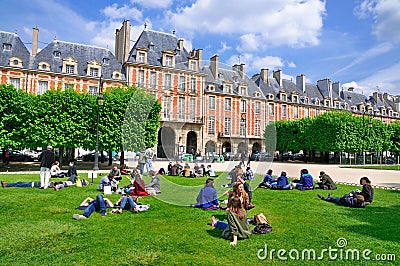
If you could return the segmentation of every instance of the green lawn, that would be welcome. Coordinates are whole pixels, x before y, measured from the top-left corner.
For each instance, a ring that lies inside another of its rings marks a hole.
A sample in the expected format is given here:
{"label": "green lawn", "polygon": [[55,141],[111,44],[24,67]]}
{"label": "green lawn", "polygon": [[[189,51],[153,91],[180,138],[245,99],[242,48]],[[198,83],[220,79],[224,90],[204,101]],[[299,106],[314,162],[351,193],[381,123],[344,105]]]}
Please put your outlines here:
{"label": "green lawn", "polygon": [[[0,265],[267,265],[324,265],[328,263],[335,265],[378,265],[378,261],[367,261],[362,258],[358,261],[337,259],[330,262],[328,252],[324,252],[324,260],[294,260],[289,258],[288,251],[295,249],[301,253],[305,249],[314,249],[318,258],[323,249],[337,249],[344,254],[349,249],[357,249],[360,253],[366,249],[372,250],[369,258],[374,259],[376,254],[395,254],[397,261],[381,263],[382,265],[399,264],[400,236],[398,232],[400,221],[400,191],[376,189],[374,203],[364,209],[353,209],[335,205],[318,199],[316,195],[322,191],[281,191],[257,189],[253,192],[253,201],[256,207],[249,212],[249,216],[262,212],[266,215],[273,227],[273,231],[265,235],[253,235],[250,239],[239,241],[236,247],[229,246],[229,241],[220,238],[221,232],[210,225],[212,214],[221,219],[225,218],[225,211],[205,211],[184,206],[190,201],[194,203],[199,188],[204,184],[204,178],[195,178],[170,177],[162,182],[163,200],[152,197],[143,197],[140,202],[151,206],[148,211],[135,214],[128,212],[121,214],[109,214],[103,218],[96,212],[87,220],[72,220],[72,214],[84,212],[75,209],[85,197],[97,195],[97,178],[94,185],[82,188],[72,187],[55,191],[51,189],[43,190],[27,188],[0,188],[0,226],[2,230],[0,237]],[[18,181],[37,181],[40,175],[0,175],[1,179],[9,182]],[[281,255],[287,257],[288,261],[278,260],[276,251],[271,259],[269,253],[272,249],[285,249],[287,253]],[[339,196],[356,188],[338,184],[338,189],[333,194]],[[338,238],[346,238],[347,246],[338,249],[337,242]],[[257,252],[263,257],[266,244],[269,256],[263,260],[258,259]],[[188,186],[198,185],[189,190],[181,186],[181,193],[173,184]],[[114,203],[120,195],[107,195]],[[224,173],[219,178],[220,182],[226,182]],[[218,188],[218,193],[222,195],[222,189]],[[252,183],[254,189],[257,183]]]}

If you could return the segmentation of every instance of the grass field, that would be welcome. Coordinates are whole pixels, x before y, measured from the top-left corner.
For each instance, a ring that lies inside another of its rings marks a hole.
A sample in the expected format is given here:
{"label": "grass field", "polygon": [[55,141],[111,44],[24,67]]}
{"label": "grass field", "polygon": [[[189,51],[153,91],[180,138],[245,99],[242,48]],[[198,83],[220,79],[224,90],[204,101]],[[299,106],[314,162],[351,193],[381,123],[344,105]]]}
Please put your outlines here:
{"label": "grass field", "polygon": [[[183,206],[194,193],[185,189],[173,191],[174,196],[162,201],[154,197],[144,197],[138,200],[144,204],[150,204],[150,210],[136,214],[126,211],[122,214],[108,214],[103,218],[96,212],[87,220],[72,220],[72,214],[84,212],[75,209],[83,199],[89,196],[94,198],[98,194],[96,180],[94,185],[81,188],[75,187],[65,188],[55,192],[53,189],[41,190],[34,188],[0,188],[0,225],[2,229],[0,236],[0,265],[267,265],[324,265],[328,263],[334,265],[399,265],[400,235],[398,231],[400,220],[400,191],[376,189],[373,204],[364,209],[353,209],[335,205],[318,199],[316,195],[324,191],[283,191],[255,189],[253,193],[253,203],[257,206],[249,212],[249,216],[262,212],[267,216],[274,230],[270,233],[265,235],[253,235],[250,239],[239,241],[237,246],[232,247],[227,240],[221,238],[221,232],[210,225],[212,215],[225,220],[225,211],[205,211]],[[163,194],[168,195],[166,182],[186,186],[199,186],[194,188],[197,192],[204,183],[204,178],[188,179],[180,177],[169,177],[169,180],[164,180],[161,187]],[[0,175],[1,179],[9,182],[20,181],[38,181],[39,175]],[[351,186],[338,185],[338,189],[334,192],[334,196],[340,196],[356,188]],[[361,252],[359,260],[346,259],[346,252],[351,249]],[[302,252],[306,249],[316,251],[316,259],[302,259]],[[368,255],[371,260],[363,259],[362,252],[367,249],[373,251]],[[114,202],[118,199],[120,195],[106,195]],[[278,249],[286,250],[280,252],[281,257],[287,257],[287,262],[278,258]],[[377,255],[392,261],[376,261]],[[290,258],[296,256],[296,249],[299,253],[299,260]],[[175,201],[180,205],[166,203]],[[191,202],[195,203],[195,195]],[[219,177],[224,178],[225,173]]]}

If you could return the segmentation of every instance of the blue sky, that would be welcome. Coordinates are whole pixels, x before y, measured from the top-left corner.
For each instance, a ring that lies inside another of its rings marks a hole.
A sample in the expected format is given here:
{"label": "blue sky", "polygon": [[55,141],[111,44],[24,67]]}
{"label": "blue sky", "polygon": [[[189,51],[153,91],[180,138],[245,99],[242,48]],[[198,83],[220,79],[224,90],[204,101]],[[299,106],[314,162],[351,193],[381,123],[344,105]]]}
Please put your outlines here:
{"label": "blue sky", "polygon": [[215,0],[130,0],[119,1],[89,0],[85,1],[77,0],[2,0],[0,3],[1,31],[16,32],[29,49],[32,37],[32,28],[36,26],[39,30],[39,47],[43,47],[55,39],[71,42],[107,47],[114,53],[114,39],[115,29],[120,28],[124,19],[130,19],[132,26],[131,39],[133,44],[146,22],[149,29],[170,33],[175,30],[178,38],[184,38],[186,49],[203,48],[203,59],[206,60],[218,53],[221,63],[230,66],[237,63],[244,63],[248,77],[260,72],[261,67],[273,70],[282,69],[285,78],[295,80],[296,75],[305,74],[307,82],[315,84],[319,79],[330,78],[332,82],[340,81],[343,88],[350,86],[356,87],[355,91],[367,95],[376,90],[394,95],[400,95],[400,0],[394,0],[245,0],[231,0],[227,1]]}

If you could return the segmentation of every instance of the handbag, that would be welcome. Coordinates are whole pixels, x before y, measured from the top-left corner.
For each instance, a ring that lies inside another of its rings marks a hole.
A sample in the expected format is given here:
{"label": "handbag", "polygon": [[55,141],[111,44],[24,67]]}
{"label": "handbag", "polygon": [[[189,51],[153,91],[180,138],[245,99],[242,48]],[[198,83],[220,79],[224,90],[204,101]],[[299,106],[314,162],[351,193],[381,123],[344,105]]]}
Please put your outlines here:
{"label": "handbag", "polygon": [[269,221],[268,220],[263,213],[258,214],[254,215],[253,221],[255,225],[268,224],[269,224]]}

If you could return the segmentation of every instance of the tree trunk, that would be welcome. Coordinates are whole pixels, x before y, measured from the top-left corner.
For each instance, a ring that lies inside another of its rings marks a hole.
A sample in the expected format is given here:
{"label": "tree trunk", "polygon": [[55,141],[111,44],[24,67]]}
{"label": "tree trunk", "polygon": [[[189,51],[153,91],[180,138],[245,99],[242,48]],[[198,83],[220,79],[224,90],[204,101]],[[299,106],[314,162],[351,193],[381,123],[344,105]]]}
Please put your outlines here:
{"label": "tree trunk", "polygon": [[59,149],[59,162],[60,166],[59,164],[60,170],[63,165],[64,151],[64,146],[61,146]]}
{"label": "tree trunk", "polygon": [[111,166],[112,164],[113,159],[112,155],[112,151],[111,149],[108,153],[109,157],[108,155],[108,166]]}
{"label": "tree trunk", "polygon": [[124,151],[121,151],[120,161],[120,165],[124,164]]}

